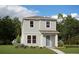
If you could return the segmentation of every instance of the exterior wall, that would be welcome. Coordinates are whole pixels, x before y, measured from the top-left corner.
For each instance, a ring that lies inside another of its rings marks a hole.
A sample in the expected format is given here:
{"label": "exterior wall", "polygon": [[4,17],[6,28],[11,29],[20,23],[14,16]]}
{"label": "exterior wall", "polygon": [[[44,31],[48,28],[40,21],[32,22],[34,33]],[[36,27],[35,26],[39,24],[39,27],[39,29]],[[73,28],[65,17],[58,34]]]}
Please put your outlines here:
{"label": "exterior wall", "polygon": [[30,27],[30,21],[28,20],[24,20],[23,25],[23,29],[24,33],[39,33],[39,21],[34,21],[34,27]]}
{"label": "exterior wall", "polygon": [[[40,35],[41,33],[39,31],[39,21],[34,21],[34,27],[30,27],[30,21],[28,20],[24,20],[22,26],[22,35],[21,44],[27,45],[31,46],[29,45],[34,46],[39,46],[40,44]],[[30,36],[35,35],[36,35],[36,44],[31,44],[27,43],[27,35],[32,35]]]}
{"label": "exterior wall", "polygon": [[41,34],[40,39],[41,37],[40,42],[40,47],[45,47],[46,45],[46,39],[45,35]]}
{"label": "exterior wall", "polygon": [[[56,21],[50,21],[50,23],[51,25],[50,25],[50,28],[46,28],[46,21],[38,21],[38,20],[37,21],[34,21],[34,27],[30,27],[30,20],[24,20],[22,25],[22,37],[21,37],[21,44],[24,44],[24,45],[29,45],[29,46],[41,46],[42,47],[42,46],[46,46],[46,37],[45,37],[46,36],[40,33],[40,31],[39,30],[56,30]],[[29,44],[27,43],[27,35],[36,35],[36,44]],[[54,45],[57,46],[57,43],[56,42],[57,42],[57,36],[53,36],[51,35],[51,40],[50,40],[51,46],[53,47]],[[56,40],[55,40],[56,39]],[[56,42],[55,42],[56,41]]]}
{"label": "exterior wall", "polygon": [[46,25],[46,21],[40,21],[40,30],[56,30],[56,21],[50,21],[50,28],[47,28]]}

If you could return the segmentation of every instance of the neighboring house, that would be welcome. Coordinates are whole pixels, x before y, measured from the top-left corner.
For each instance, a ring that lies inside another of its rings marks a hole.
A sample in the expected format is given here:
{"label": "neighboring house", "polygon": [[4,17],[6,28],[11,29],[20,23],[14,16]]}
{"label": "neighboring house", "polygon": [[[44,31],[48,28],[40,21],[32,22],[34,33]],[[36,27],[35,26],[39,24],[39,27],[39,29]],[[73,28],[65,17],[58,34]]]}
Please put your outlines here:
{"label": "neighboring house", "polygon": [[32,17],[27,17],[23,19],[22,24],[22,31],[21,44],[27,45],[30,46],[34,46],[47,47],[57,47],[58,45],[58,33],[59,33],[56,29],[56,20],[49,17],[37,16],[30,16]]}

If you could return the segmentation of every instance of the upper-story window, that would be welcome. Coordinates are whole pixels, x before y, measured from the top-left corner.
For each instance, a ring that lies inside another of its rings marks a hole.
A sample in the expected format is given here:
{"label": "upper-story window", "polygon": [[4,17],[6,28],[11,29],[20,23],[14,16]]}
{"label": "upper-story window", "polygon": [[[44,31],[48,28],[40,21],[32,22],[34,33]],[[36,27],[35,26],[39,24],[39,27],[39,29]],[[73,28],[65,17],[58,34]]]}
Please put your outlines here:
{"label": "upper-story window", "polygon": [[50,22],[48,20],[46,23],[46,27],[50,27]]}
{"label": "upper-story window", "polygon": [[30,27],[33,27],[34,26],[34,22],[32,21],[30,21]]}

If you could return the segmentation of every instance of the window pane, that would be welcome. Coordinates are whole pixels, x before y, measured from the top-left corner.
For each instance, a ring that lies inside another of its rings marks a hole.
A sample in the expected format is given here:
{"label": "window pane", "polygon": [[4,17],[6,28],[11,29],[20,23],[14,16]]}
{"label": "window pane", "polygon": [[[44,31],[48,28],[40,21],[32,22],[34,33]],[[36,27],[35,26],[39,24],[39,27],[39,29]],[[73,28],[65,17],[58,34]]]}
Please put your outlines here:
{"label": "window pane", "polygon": [[33,39],[36,39],[36,36],[33,36]]}
{"label": "window pane", "polygon": [[50,27],[50,22],[48,20],[46,23],[46,27]]}
{"label": "window pane", "polygon": [[27,39],[31,39],[31,37],[32,36],[28,35]]}
{"label": "window pane", "polygon": [[31,40],[28,40],[27,43],[31,43]]}
{"label": "window pane", "polygon": [[36,43],[36,36],[33,36],[33,41],[31,42]]}
{"label": "window pane", "polygon": [[29,34],[27,37],[27,43],[31,43],[31,36]]}
{"label": "window pane", "polygon": [[30,27],[33,27],[33,21],[30,21]]}

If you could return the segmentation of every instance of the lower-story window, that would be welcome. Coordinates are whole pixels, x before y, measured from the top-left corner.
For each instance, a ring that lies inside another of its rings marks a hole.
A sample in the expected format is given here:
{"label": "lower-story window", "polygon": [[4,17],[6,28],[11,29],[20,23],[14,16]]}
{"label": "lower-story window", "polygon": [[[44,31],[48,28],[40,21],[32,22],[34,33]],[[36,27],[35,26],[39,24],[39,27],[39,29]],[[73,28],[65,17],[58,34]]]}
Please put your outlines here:
{"label": "lower-story window", "polygon": [[33,36],[29,35],[27,37],[27,43],[36,43],[36,35],[31,35]]}
{"label": "lower-story window", "polygon": [[36,36],[34,34],[32,37],[32,43],[36,43]]}
{"label": "lower-story window", "polygon": [[28,35],[27,38],[27,43],[31,43],[31,35]]}

